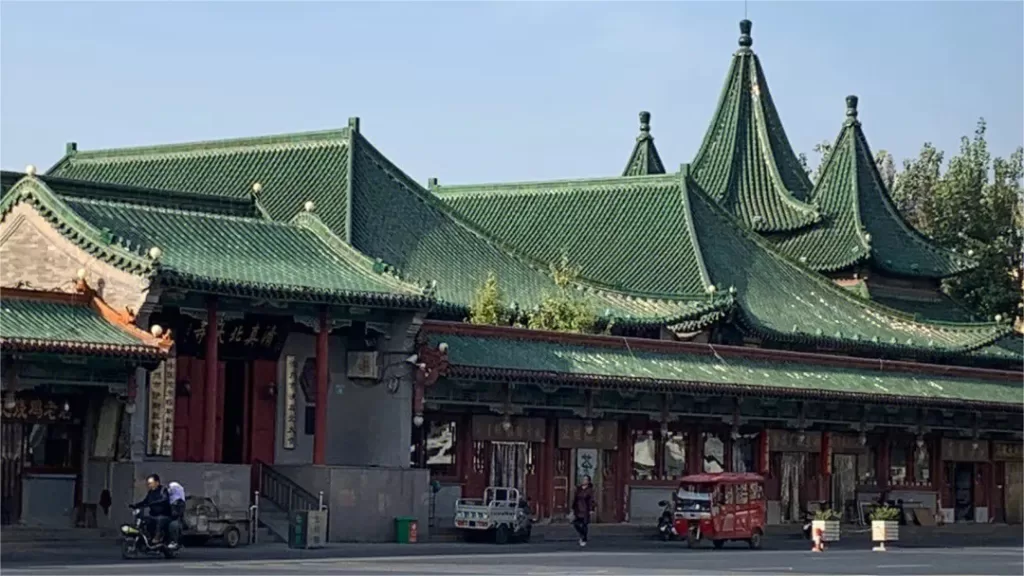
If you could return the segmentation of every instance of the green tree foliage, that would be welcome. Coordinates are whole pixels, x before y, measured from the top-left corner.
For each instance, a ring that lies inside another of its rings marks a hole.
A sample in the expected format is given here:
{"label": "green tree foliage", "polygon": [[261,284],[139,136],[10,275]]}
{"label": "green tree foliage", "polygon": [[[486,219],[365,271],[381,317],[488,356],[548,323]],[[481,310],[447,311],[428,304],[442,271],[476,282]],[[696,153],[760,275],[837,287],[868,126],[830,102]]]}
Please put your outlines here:
{"label": "green tree foliage", "polygon": [[893,196],[899,208],[909,222],[943,246],[971,255],[979,262],[978,268],[946,281],[944,288],[953,297],[988,319],[1000,314],[1004,318],[1019,317],[1022,309],[1021,282],[1021,244],[1024,239],[1024,217],[1022,211],[1024,168],[1024,149],[1019,148],[1007,159],[991,157],[985,137],[986,123],[981,119],[972,138],[963,137],[959,154],[951,159],[945,173],[941,175],[942,153],[926,143],[917,159],[905,162],[903,172],[896,176]]}
{"label": "green tree foliage", "polygon": [[510,320],[510,314],[504,302],[503,295],[495,273],[489,273],[487,278],[474,295],[470,308],[469,322],[475,324],[502,326],[508,325]]}
{"label": "green tree foliage", "polygon": [[563,256],[562,261],[551,269],[556,288],[555,292],[546,296],[536,310],[529,315],[528,326],[533,329],[580,333],[592,332],[596,324],[596,316],[590,304],[575,292],[573,284],[579,275],[579,269],[569,265],[567,258]]}

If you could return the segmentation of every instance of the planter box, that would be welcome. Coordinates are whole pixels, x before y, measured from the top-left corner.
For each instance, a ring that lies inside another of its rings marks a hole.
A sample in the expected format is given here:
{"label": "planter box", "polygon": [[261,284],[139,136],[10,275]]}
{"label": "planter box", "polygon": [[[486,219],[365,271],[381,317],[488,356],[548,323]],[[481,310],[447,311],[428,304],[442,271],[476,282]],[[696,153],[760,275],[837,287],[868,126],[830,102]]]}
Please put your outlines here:
{"label": "planter box", "polygon": [[872,521],[872,540],[876,542],[889,542],[898,540],[899,532],[899,525],[897,521]]}
{"label": "planter box", "polygon": [[828,521],[824,520],[812,520],[812,536],[820,530],[822,531],[822,542],[835,542],[840,540],[840,522],[836,520],[832,520]]}

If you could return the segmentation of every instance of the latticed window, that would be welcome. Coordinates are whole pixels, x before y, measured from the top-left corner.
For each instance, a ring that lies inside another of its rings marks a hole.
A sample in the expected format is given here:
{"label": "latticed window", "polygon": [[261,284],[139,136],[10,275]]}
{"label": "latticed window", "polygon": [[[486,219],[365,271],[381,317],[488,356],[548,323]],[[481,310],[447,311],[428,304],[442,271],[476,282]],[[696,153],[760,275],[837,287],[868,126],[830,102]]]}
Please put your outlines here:
{"label": "latticed window", "polygon": [[704,433],[703,467],[703,471],[707,473],[719,473],[725,471],[725,445],[721,438],[715,433]]}
{"label": "latticed window", "polygon": [[632,430],[633,464],[632,478],[635,480],[652,480],[656,478],[657,458],[657,443],[653,431],[649,430]]}
{"label": "latticed window", "polygon": [[672,432],[664,439],[663,448],[664,478],[669,480],[681,478],[687,474],[687,449],[688,435],[684,432]]}

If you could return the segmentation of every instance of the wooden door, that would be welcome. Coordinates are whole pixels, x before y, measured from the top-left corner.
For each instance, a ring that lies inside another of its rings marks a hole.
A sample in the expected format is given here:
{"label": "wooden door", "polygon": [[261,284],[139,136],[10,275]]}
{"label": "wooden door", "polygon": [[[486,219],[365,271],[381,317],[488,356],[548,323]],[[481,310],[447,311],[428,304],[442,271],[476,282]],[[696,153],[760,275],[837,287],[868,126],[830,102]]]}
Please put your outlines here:
{"label": "wooden door", "polygon": [[251,463],[254,459],[270,464],[274,463],[275,450],[276,406],[276,387],[277,362],[272,360],[256,360],[252,362],[251,375],[251,388],[249,392],[250,408],[248,428],[248,455],[246,462]]}
{"label": "wooden door", "polygon": [[1024,519],[1024,463],[1018,461],[1014,462],[1009,461],[1005,463],[1004,491],[1005,497],[1005,507],[1004,512],[1007,524],[1020,524]]}
{"label": "wooden door", "polygon": [[470,459],[466,472],[466,480],[462,497],[467,498],[481,498],[487,486],[489,476],[490,442],[484,441],[473,441],[470,455]]}
{"label": "wooden door", "polygon": [[4,421],[1,428],[0,443],[2,443],[2,466],[0,466],[0,483],[2,483],[2,501],[0,501],[0,523],[7,525],[20,521],[22,497],[22,482],[25,444],[24,423],[18,422]]}
{"label": "wooden door", "polygon": [[619,484],[619,458],[616,450],[602,450],[600,454],[601,486],[600,502],[597,518],[597,522],[610,523],[618,521],[619,499],[620,495]]}

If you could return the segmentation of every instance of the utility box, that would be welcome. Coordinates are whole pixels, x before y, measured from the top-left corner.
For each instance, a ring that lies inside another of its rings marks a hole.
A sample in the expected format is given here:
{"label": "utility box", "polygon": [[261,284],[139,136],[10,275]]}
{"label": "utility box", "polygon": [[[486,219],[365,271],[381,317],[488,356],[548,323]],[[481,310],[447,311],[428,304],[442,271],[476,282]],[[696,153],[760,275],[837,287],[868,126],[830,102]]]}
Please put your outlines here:
{"label": "utility box", "polygon": [[412,543],[416,543],[418,539],[418,520],[414,517],[395,517],[396,537],[396,542],[404,544]]}
{"label": "utility box", "polygon": [[309,518],[309,511],[300,511],[290,513],[288,529],[288,548],[307,549],[308,538]]}
{"label": "utility box", "polygon": [[327,541],[327,511],[300,510],[293,512],[290,516],[288,535],[288,544],[290,548],[305,549],[322,548]]}

